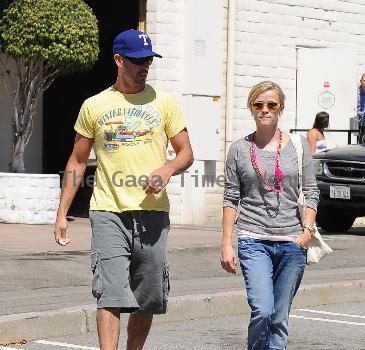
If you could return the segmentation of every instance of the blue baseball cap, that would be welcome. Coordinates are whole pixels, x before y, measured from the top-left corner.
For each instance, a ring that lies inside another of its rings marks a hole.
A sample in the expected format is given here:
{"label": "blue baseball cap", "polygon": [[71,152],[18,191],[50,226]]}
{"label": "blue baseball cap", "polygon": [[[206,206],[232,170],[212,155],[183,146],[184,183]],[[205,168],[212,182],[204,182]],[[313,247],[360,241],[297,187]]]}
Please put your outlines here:
{"label": "blue baseball cap", "polygon": [[122,55],[127,57],[136,58],[150,57],[153,56],[162,58],[162,56],[152,51],[152,44],[151,40],[147,34],[141,31],[135,30],[127,30],[117,35],[114,41],[113,49],[113,53]]}

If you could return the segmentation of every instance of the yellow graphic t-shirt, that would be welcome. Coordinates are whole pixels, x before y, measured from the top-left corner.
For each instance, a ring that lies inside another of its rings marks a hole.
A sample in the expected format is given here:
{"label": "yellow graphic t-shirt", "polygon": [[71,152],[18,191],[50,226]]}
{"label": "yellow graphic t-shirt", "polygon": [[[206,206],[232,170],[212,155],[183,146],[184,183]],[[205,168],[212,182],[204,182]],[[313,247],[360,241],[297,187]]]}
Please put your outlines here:
{"label": "yellow graphic t-shirt", "polygon": [[165,189],[158,194],[146,194],[142,187],[144,181],[152,172],[166,164],[166,152],[168,140],[176,135],[186,127],[185,119],[179,106],[172,96],[148,85],[139,94],[123,94],[111,87],[84,101],[74,128],[78,133],[88,138],[94,138],[94,148],[97,159],[97,167],[93,193],[90,204],[90,210],[103,210],[117,212],[122,212],[128,210],[146,210],[169,211],[169,203]]}

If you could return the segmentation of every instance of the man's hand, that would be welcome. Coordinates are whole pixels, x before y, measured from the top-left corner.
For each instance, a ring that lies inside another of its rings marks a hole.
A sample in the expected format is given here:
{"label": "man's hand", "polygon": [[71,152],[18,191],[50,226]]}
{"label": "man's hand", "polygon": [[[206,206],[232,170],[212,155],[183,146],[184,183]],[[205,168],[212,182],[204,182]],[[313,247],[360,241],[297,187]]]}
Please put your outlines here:
{"label": "man's hand", "polygon": [[68,161],[63,177],[61,195],[54,231],[55,240],[60,246],[65,246],[71,242],[70,238],[66,236],[66,232],[68,225],[66,217],[68,211],[74,198],[86,169],[87,161],[91,151],[94,141],[94,139],[84,137],[83,135],[77,133],[75,138],[74,149]]}
{"label": "man's hand", "polygon": [[309,245],[309,243],[311,239],[312,235],[310,231],[306,229],[305,228],[303,234],[299,235],[298,237],[293,240],[293,244],[294,243],[300,247],[307,249]]}
{"label": "man's hand", "polygon": [[144,189],[146,194],[156,194],[160,192],[165,188],[174,172],[172,168],[171,168],[168,164],[156,170],[152,173],[150,175],[146,181],[143,186],[143,190]]}
{"label": "man's hand", "polygon": [[236,274],[237,268],[237,259],[235,251],[231,245],[222,245],[221,252],[221,258],[220,260],[222,268],[227,271],[227,272],[232,274]]}
{"label": "man's hand", "polygon": [[67,220],[65,216],[59,216],[58,214],[56,221],[54,231],[55,240],[58,244],[62,246],[66,246],[67,244],[71,243],[71,239],[68,237],[66,235],[68,224]]}

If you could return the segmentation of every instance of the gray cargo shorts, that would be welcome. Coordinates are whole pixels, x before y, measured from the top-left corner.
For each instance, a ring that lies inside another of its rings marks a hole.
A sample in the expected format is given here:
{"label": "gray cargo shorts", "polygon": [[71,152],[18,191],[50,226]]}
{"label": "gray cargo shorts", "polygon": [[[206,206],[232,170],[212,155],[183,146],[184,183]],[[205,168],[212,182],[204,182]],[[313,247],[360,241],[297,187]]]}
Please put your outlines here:
{"label": "gray cargo shorts", "polygon": [[170,287],[167,258],[167,237],[170,225],[168,212],[158,211],[129,211],[121,213],[102,211],[90,211],[90,218],[92,230],[91,251],[91,268],[93,273],[92,292],[97,301],[97,308],[116,307],[127,313],[135,312],[145,314],[162,314],[167,312],[167,299]]}

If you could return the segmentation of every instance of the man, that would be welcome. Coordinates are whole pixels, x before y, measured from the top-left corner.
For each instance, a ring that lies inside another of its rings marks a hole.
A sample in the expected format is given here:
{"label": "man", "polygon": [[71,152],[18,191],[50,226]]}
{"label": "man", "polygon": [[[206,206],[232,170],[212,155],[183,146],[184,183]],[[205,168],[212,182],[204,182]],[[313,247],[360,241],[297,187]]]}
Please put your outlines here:
{"label": "man", "polygon": [[360,81],[360,85],[358,89],[357,109],[357,113],[359,120],[359,142],[364,144],[365,140],[365,74],[363,74]]}
{"label": "man", "polygon": [[[75,125],[76,135],[74,148],[67,165],[54,233],[56,242],[61,245],[67,245],[71,240],[66,234],[67,224],[66,215],[77,190],[93,145],[97,159],[96,179],[90,205],[90,218],[92,227],[91,260],[93,274],[92,291],[97,300],[97,326],[101,350],[114,350],[118,348],[121,312],[129,313],[127,350],[142,349],[147,338],[154,314],[166,313],[167,295],[169,290],[168,269],[166,256],[169,225],[169,204],[165,188],[171,176],[181,173],[193,163],[193,156],[184,118],[180,108],[171,96],[146,84],[149,67],[155,57],[162,57],[153,51],[151,41],[147,34],[136,30],[129,30],[119,34],[114,41],[113,52],[118,71],[116,83],[111,87],[88,99],[83,104]],[[169,140],[177,156],[171,161],[166,163],[166,148]]]}

